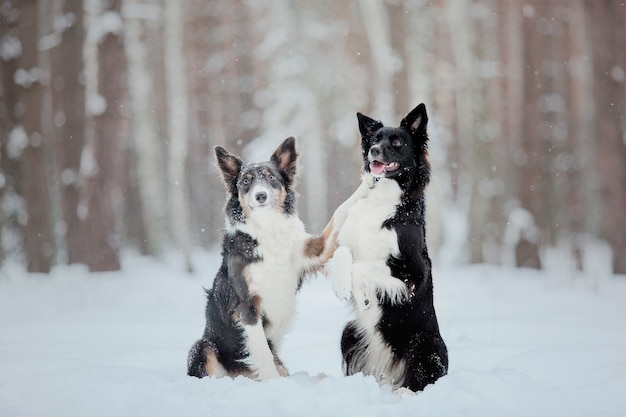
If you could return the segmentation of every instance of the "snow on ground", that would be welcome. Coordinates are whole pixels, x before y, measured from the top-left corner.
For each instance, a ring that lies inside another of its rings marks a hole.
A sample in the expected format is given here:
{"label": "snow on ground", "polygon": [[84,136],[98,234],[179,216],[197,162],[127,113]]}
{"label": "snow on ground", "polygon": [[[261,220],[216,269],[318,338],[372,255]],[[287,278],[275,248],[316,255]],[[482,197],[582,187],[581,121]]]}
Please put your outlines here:
{"label": "snow on ground", "polygon": [[349,317],[349,308],[334,298],[328,282],[320,278],[305,285],[298,299],[298,317],[280,352],[292,376],[259,383],[246,379],[198,379],[185,376],[187,350],[203,331],[204,287],[209,285],[220,259],[214,254],[196,254],[197,272],[184,274],[182,262],[174,257],[163,262],[127,254],[122,272],[89,274],[83,266],[57,267],[50,276],[23,273],[22,268],[9,264],[0,269],[0,417],[139,416],[386,416],[391,415],[436,416],[626,416],[626,277],[607,278],[597,292],[581,278],[574,279],[530,270],[516,270],[483,265],[435,269],[435,292],[441,330],[450,354],[450,373],[420,394],[400,396],[362,375],[342,377],[338,344],[343,322]]}

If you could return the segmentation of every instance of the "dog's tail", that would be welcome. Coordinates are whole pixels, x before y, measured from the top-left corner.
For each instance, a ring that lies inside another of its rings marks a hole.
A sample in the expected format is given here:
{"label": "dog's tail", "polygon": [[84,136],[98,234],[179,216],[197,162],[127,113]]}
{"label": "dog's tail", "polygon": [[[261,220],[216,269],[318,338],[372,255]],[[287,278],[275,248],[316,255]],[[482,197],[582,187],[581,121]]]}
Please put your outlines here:
{"label": "dog's tail", "polygon": [[201,378],[208,376],[216,375],[222,367],[217,360],[217,349],[214,343],[203,338],[197,341],[191,348],[188,355],[187,368],[187,375]]}

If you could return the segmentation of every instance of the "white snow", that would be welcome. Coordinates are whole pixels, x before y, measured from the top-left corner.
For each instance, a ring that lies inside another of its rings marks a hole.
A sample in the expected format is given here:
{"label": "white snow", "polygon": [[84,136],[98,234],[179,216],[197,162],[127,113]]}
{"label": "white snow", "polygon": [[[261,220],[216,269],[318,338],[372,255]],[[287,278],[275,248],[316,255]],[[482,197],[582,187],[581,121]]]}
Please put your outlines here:
{"label": "white snow", "polygon": [[106,111],[107,105],[106,99],[100,94],[95,93],[88,96],[86,102],[86,110],[88,114],[94,116],[98,116],[102,115]]}
{"label": "white snow", "polygon": [[19,159],[21,156],[23,151],[28,145],[29,139],[27,134],[22,125],[16,125],[10,132],[8,136],[8,140],[6,145],[6,149],[7,155],[10,159]]}
{"label": "white snow", "polygon": [[104,41],[105,37],[109,34],[119,35],[123,30],[123,21],[120,15],[113,11],[104,11],[94,20],[89,29],[88,38],[91,42],[98,44]]}
{"label": "white snow", "polygon": [[22,45],[18,37],[13,34],[9,33],[3,36],[0,40],[0,60],[7,61],[15,59],[21,56],[22,50]]}
{"label": "white snow", "polygon": [[[194,253],[195,274],[185,274],[181,257],[172,256],[163,262],[125,253],[121,273],[90,273],[82,266],[56,267],[50,275],[26,274],[22,268],[10,263],[0,268],[0,416],[154,416],[403,416],[581,416],[624,415],[626,411],[626,333],[623,326],[626,315],[626,276],[608,276],[595,292],[584,281],[556,280],[546,272],[479,265],[435,269],[435,293],[442,334],[449,348],[450,373],[417,395],[398,395],[378,386],[371,376],[342,377],[338,344],[342,326],[350,313],[346,305],[335,298],[328,282],[321,277],[306,283],[298,298],[298,317],[280,352],[292,376],[261,382],[244,379],[197,379],[186,376],[186,352],[203,331],[204,286],[208,286],[220,262],[218,253]],[[567,286],[552,286],[548,282],[568,282]]]}

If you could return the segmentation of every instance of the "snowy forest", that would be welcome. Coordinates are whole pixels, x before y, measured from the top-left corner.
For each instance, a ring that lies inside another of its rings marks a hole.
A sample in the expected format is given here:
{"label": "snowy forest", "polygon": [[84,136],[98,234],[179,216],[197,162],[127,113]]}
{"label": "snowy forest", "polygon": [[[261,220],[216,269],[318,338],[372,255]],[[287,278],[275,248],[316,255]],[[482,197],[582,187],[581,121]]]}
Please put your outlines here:
{"label": "snowy forest", "polygon": [[626,6],[622,0],[386,0],[293,1],[211,0],[0,0],[0,261],[17,258],[31,272],[49,272],[54,265],[86,264],[92,272],[120,269],[120,252],[127,249],[158,257],[175,247],[192,270],[192,250],[218,247],[223,220],[224,188],[215,166],[213,147],[218,144],[250,161],[265,160],[284,138],[295,135],[300,153],[298,211],[310,233],[320,232],[338,205],[358,186],[360,171],[360,143],[355,112],[361,112],[393,126],[411,109],[423,101],[429,112],[430,156],[433,178],[428,190],[428,237],[436,263],[477,263],[584,271],[601,262],[615,273],[626,274],[626,39]]}

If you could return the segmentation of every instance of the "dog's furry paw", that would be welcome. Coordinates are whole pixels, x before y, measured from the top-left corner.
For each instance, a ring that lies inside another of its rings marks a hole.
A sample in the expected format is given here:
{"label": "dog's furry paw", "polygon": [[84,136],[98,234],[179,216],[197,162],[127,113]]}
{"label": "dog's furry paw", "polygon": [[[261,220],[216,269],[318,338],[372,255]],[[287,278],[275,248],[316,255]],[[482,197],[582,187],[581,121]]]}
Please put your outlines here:
{"label": "dog's furry paw", "polygon": [[361,262],[353,262],[352,269],[353,296],[358,307],[362,310],[366,310],[370,308],[372,304],[384,299],[388,300],[393,304],[401,304],[407,297],[407,288],[404,282],[392,276],[389,267],[382,261],[365,261]]}
{"label": "dog's furry paw", "polygon": [[353,259],[349,248],[342,246],[337,249],[332,257],[327,264],[328,275],[329,275],[333,289],[337,297],[341,300],[348,301],[351,297],[351,289],[352,285],[351,281],[352,271],[352,265]]}
{"label": "dog's furry paw", "polygon": [[416,393],[408,388],[404,387],[402,387],[395,389],[393,392],[397,395],[401,397],[408,396],[414,396],[417,394]]}
{"label": "dog's furry paw", "polygon": [[278,372],[281,377],[285,377],[289,376],[289,373],[287,369],[282,365],[277,365],[277,368]]}
{"label": "dog's furry paw", "polygon": [[362,176],[362,184],[365,184],[369,189],[373,188],[374,185],[376,181],[376,177],[373,174],[369,173],[364,173]]}
{"label": "dog's furry paw", "polygon": [[[260,381],[262,381],[275,378],[282,376],[288,376],[286,375],[282,375],[276,366],[267,366],[257,369],[256,375],[256,379]],[[283,369],[286,373],[286,369],[283,368]]]}

